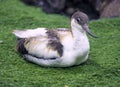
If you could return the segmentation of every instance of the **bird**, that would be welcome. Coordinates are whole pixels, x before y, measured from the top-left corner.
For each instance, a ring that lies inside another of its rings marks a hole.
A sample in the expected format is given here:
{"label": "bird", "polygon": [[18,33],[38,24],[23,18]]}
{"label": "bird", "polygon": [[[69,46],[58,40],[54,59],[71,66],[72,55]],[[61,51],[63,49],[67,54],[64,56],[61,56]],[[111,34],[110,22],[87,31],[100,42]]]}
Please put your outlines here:
{"label": "bird", "polygon": [[12,32],[17,38],[17,43],[16,48],[19,54],[22,55],[23,59],[25,59],[25,60],[44,67],[69,67],[82,64],[83,63],[87,60],[89,56],[90,46],[89,41],[87,35],[87,33],[91,36],[95,38],[97,37],[97,36],[93,34],[89,28],[89,20],[88,15],[80,11],[76,11],[71,17],[70,24],[70,28],[58,28],[54,29],[42,28],[31,29],[19,30],[13,30],[13,32]]}

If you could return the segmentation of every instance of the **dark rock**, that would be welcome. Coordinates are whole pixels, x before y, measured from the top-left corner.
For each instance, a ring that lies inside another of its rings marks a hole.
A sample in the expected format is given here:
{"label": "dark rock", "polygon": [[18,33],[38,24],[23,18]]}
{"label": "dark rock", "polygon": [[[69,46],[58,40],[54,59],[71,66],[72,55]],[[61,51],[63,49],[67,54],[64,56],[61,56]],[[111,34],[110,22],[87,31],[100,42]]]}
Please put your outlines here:
{"label": "dark rock", "polygon": [[120,0],[20,0],[29,5],[32,5],[37,6],[42,8],[44,12],[48,13],[52,13],[63,14],[69,16],[71,16],[75,11],[79,10],[84,12],[88,15],[90,19],[96,19],[100,18],[109,17],[119,16],[120,14]]}
{"label": "dark rock", "polygon": [[[111,0],[111,2],[109,1],[108,3],[104,2],[102,6],[103,6],[100,12],[100,18],[107,18],[116,17],[120,16],[120,0]],[[106,0],[106,1],[107,1],[108,0]]]}

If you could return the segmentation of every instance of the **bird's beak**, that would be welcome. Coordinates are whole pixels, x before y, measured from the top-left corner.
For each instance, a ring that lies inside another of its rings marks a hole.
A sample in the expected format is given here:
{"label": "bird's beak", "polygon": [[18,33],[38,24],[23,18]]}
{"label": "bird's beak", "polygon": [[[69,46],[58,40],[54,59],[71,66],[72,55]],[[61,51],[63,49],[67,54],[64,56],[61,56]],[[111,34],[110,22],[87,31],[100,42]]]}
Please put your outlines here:
{"label": "bird's beak", "polygon": [[91,36],[95,38],[97,38],[97,36],[92,33],[89,28],[87,24],[84,24],[83,27],[84,30]]}

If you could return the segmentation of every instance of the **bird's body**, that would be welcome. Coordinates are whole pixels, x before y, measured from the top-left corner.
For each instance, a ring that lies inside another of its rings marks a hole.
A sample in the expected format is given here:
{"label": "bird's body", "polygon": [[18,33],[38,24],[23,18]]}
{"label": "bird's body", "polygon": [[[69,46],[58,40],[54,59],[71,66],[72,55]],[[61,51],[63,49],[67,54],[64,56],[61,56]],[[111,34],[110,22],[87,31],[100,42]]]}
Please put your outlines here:
{"label": "bird's body", "polygon": [[[39,28],[31,30],[26,30],[22,31],[20,30],[16,30],[13,32],[18,38],[19,39],[17,45],[17,49],[20,54],[22,54],[25,59],[29,61],[37,64],[42,66],[55,67],[67,67],[75,65],[78,65],[84,62],[88,59],[89,49],[90,49],[89,44],[88,37],[87,39],[86,31],[82,29],[84,28],[82,26],[78,26],[80,25],[75,21],[74,16],[73,16],[71,20],[71,29],[62,28],[52,29],[52,30],[45,28]],[[84,19],[85,23],[87,21],[87,17],[86,20]],[[90,31],[87,32],[90,33],[92,35]],[[84,15],[83,12],[82,14]]]}

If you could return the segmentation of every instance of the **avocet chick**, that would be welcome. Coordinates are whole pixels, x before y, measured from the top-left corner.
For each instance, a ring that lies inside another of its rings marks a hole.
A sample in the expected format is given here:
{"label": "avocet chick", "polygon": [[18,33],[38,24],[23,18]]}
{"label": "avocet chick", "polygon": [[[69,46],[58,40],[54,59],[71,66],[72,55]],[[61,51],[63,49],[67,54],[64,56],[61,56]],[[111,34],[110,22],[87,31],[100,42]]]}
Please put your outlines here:
{"label": "avocet chick", "polygon": [[90,35],[94,37],[96,37],[90,30],[88,26],[88,24],[89,18],[88,17],[85,13],[78,11],[74,13],[71,18],[71,27],[70,29],[64,28],[59,28],[50,30],[50,29],[45,28],[41,28],[24,30],[14,30],[13,33],[18,39],[17,45],[17,49],[20,54],[27,60],[34,63],[42,66],[53,67],[67,67],[75,65],[78,65],[86,61],[88,58],[90,47],[87,35],[86,36],[86,32]]}

